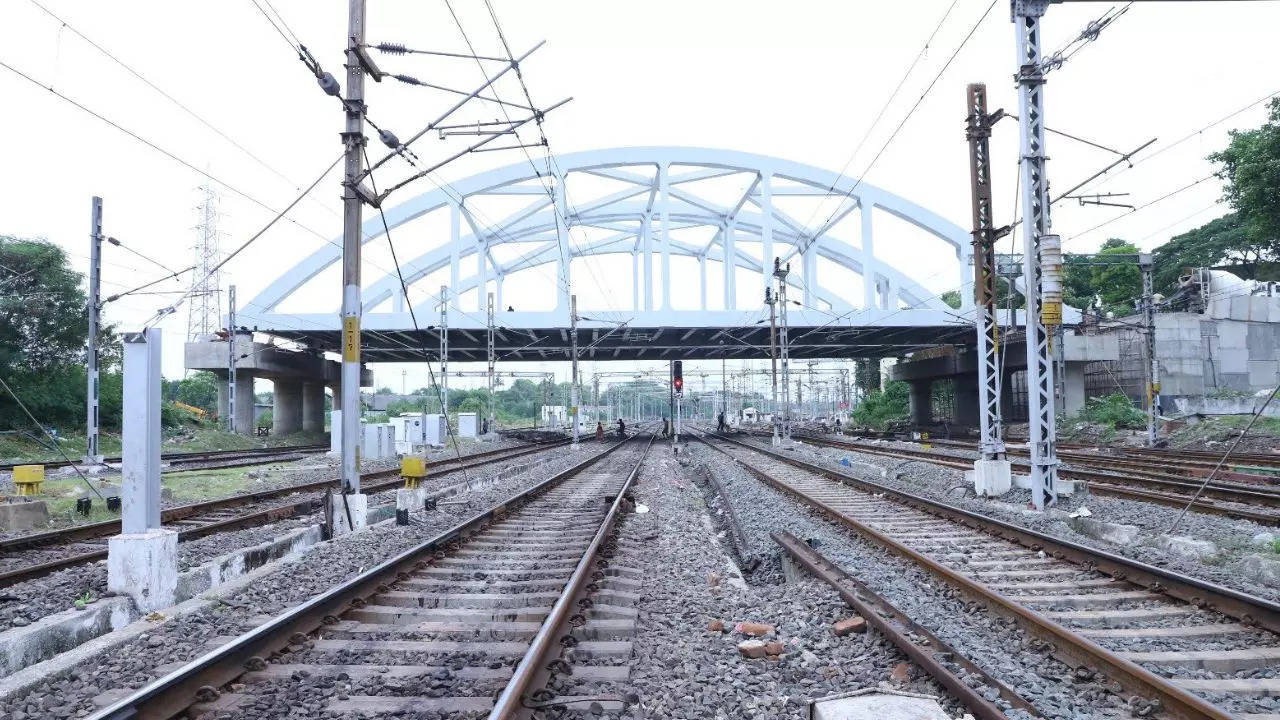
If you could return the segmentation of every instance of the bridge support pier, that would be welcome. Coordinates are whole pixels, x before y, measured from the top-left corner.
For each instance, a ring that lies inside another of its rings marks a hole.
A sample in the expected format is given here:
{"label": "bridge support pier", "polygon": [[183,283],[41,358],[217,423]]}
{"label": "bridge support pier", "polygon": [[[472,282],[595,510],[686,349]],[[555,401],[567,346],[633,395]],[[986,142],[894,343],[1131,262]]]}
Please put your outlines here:
{"label": "bridge support pier", "polygon": [[978,380],[976,376],[967,374],[955,377],[953,381],[952,416],[952,425],[958,427],[965,427],[976,428],[979,424],[979,417]]}
{"label": "bridge support pier", "polygon": [[910,381],[909,408],[909,421],[916,425],[926,425],[932,423],[932,379],[923,379]]}
{"label": "bridge support pier", "polygon": [[297,432],[302,429],[303,392],[303,385],[302,381],[280,378],[276,378],[274,382],[273,403],[273,433],[277,435],[283,435]]}
{"label": "bridge support pier", "polygon": [[[252,434],[253,430],[254,405],[253,382],[253,375],[247,371],[239,370],[236,375],[236,416],[232,431],[241,434]],[[228,401],[226,379],[224,374],[218,385],[218,414],[220,418],[226,418]]]}
{"label": "bridge support pier", "polygon": [[302,387],[301,410],[302,414],[301,429],[305,432],[316,433],[323,432],[325,417],[325,384],[318,382],[303,382]]}

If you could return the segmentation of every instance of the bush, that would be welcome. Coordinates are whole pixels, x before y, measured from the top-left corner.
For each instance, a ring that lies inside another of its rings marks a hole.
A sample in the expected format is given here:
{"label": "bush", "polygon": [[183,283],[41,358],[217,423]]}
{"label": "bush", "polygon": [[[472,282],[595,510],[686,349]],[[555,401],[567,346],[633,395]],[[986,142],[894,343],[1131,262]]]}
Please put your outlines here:
{"label": "bush", "polygon": [[1086,401],[1085,407],[1077,419],[1114,429],[1119,428],[1136,429],[1145,428],[1147,419],[1145,413],[1135,407],[1128,397],[1121,393],[1114,393],[1109,395],[1091,398]]}
{"label": "bush", "polygon": [[891,421],[904,420],[908,417],[909,397],[909,388],[906,382],[894,381],[886,384],[883,391],[874,391],[850,413],[851,424],[880,429],[884,429]]}

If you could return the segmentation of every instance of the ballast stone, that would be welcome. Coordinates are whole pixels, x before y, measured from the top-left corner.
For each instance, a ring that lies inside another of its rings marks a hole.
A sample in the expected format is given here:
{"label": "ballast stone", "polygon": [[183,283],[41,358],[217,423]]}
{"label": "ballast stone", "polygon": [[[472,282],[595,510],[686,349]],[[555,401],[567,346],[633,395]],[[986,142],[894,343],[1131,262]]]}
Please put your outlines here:
{"label": "ballast stone", "polygon": [[1258,554],[1252,554],[1247,556],[1239,563],[1238,568],[1243,576],[1259,584],[1271,587],[1280,587],[1280,560],[1271,559]]}
{"label": "ballast stone", "polygon": [[1169,552],[1189,558],[1205,560],[1216,556],[1218,552],[1217,546],[1211,541],[1178,536],[1161,535],[1156,539],[1159,546]]}
{"label": "ballast stone", "polygon": [[1070,519],[1069,524],[1077,532],[1090,537],[1119,545],[1130,545],[1136,543],[1140,536],[1140,530],[1137,526],[1124,524],[1112,523],[1087,517],[1076,517]]}

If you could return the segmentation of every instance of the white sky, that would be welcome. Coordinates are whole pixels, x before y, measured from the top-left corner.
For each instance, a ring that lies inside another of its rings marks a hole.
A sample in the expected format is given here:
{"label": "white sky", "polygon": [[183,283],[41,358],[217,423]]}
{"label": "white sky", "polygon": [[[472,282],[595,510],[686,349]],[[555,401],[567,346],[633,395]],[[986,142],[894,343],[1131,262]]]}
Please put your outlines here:
{"label": "white sky", "polygon": [[[548,41],[523,67],[534,101],[542,107],[571,94],[575,101],[548,116],[547,134],[556,153],[635,145],[707,146],[772,155],[839,171],[951,0],[807,2],[493,2],[515,51]],[[341,115],[337,103],[323,94],[250,0],[205,3],[126,0],[104,3],[41,0],[47,7],[287,177],[287,182],[177,108],[26,0],[0,0],[0,59],[276,209],[282,207],[338,155]],[[1280,3],[1141,2],[1048,79],[1047,124],[1119,150],[1157,136],[1156,150],[1278,89],[1280,58],[1273,50]],[[89,196],[105,197],[105,232],[171,268],[190,265],[200,175],[0,67],[6,171],[0,177],[0,233],[46,237],[68,249],[78,269],[86,267]],[[997,5],[866,178],[968,228],[970,204],[963,98],[967,82],[988,82],[991,107],[1016,111],[1013,32],[1006,0]],[[1216,178],[1093,232],[1083,231],[1124,211],[1062,203],[1054,207],[1054,225],[1069,252],[1088,252],[1112,235],[1150,248],[1225,211]],[[1227,129],[1259,125],[1266,111],[1261,104],[1097,188],[1131,193],[1130,202],[1139,206],[1211,173],[1204,156],[1224,145]],[[442,1],[377,0],[370,3],[368,40],[455,51],[466,49]],[[988,5],[988,0],[960,0],[913,75],[851,166],[852,175],[862,171]],[[282,223],[229,265],[225,276],[245,300],[325,241],[296,225]],[[275,0],[275,7],[326,68],[341,79],[347,3],[336,0]],[[405,139],[442,107],[442,95],[396,83],[369,84],[370,115]],[[1112,160],[1105,152],[1052,135],[1048,142],[1052,187],[1064,191]],[[997,217],[1012,220],[1017,124],[1005,121],[993,139]],[[340,236],[338,176],[332,175],[290,217],[328,238]],[[475,65],[379,56],[382,67],[461,89],[479,82]],[[272,214],[221,186],[223,250],[238,246]],[[1045,21],[1046,49],[1057,49],[1110,6],[1091,2],[1052,7]],[[110,246],[104,252],[104,292],[118,292],[157,276],[159,269]],[[480,0],[452,0],[479,53],[502,54],[492,23]],[[125,330],[140,325],[166,298],[147,294],[112,303],[105,316]],[[525,159],[516,153],[486,153],[466,158],[439,173],[448,181]],[[166,376],[179,376],[186,309],[164,322]],[[954,286],[955,269],[913,260],[908,270],[933,292]],[[631,301],[579,277],[574,285],[585,305],[627,306]],[[377,384],[400,388],[401,366],[375,366]],[[428,136],[418,148],[425,160],[444,156],[444,144]],[[904,263],[921,255],[917,247],[892,249]],[[408,386],[421,385],[422,366],[410,366]],[[519,86],[503,85],[501,95],[514,99]],[[546,283],[533,270],[528,290]],[[337,306],[337,284],[323,310]],[[366,281],[382,273],[366,266]]]}

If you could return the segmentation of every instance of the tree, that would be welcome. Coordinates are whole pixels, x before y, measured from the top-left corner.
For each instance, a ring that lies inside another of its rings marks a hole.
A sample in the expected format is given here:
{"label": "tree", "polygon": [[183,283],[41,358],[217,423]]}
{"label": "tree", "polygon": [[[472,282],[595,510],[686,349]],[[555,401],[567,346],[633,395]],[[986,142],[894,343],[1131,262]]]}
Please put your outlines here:
{"label": "tree", "polygon": [[1185,268],[1210,267],[1226,264],[1234,264],[1242,266],[1236,270],[1248,279],[1253,278],[1258,268],[1256,261],[1258,257],[1249,240],[1239,213],[1230,213],[1192,230],[1174,237],[1153,251],[1155,267],[1154,282],[1158,291],[1170,293],[1176,289],[1178,278]]}
{"label": "tree", "polygon": [[1210,155],[1209,159],[1222,165],[1218,175],[1225,181],[1224,196],[1239,216],[1240,243],[1231,249],[1247,279],[1253,279],[1259,262],[1280,260],[1280,97],[1270,100],[1268,120],[1260,128],[1245,131],[1231,130],[1229,144],[1224,150]]}
{"label": "tree", "polygon": [[[82,276],[71,269],[64,251],[47,240],[0,236],[0,375],[41,423],[69,427],[85,422],[87,299],[81,287]],[[111,376],[119,372],[120,346],[109,327],[102,327],[100,337],[100,423],[105,427],[119,426],[119,381]],[[0,427],[31,429],[31,423],[11,395],[0,391]]]}
{"label": "tree", "polygon": [[1135,312],[1135,300],[1141,296],[1142,287],[1141,272],[1135,256],[1140,252],[1136,246],[1117,238],[1111,238],[1105,242],[1094,256],[1082,255],[1068,255],[1064,261],[1064,301],[1067,305],[1083,309],[1096,306],[1103,312],[1122,316]]}
{"label": "tree", "polygon": [[185,378],[175,381],[163,381],[164,388],[162,394],[165,400],[181,402],[185,404],[200,408],[210,413],[214,413],[217,408],[218,392],[221,382],[214,373],[207,371],[195,371]]}

